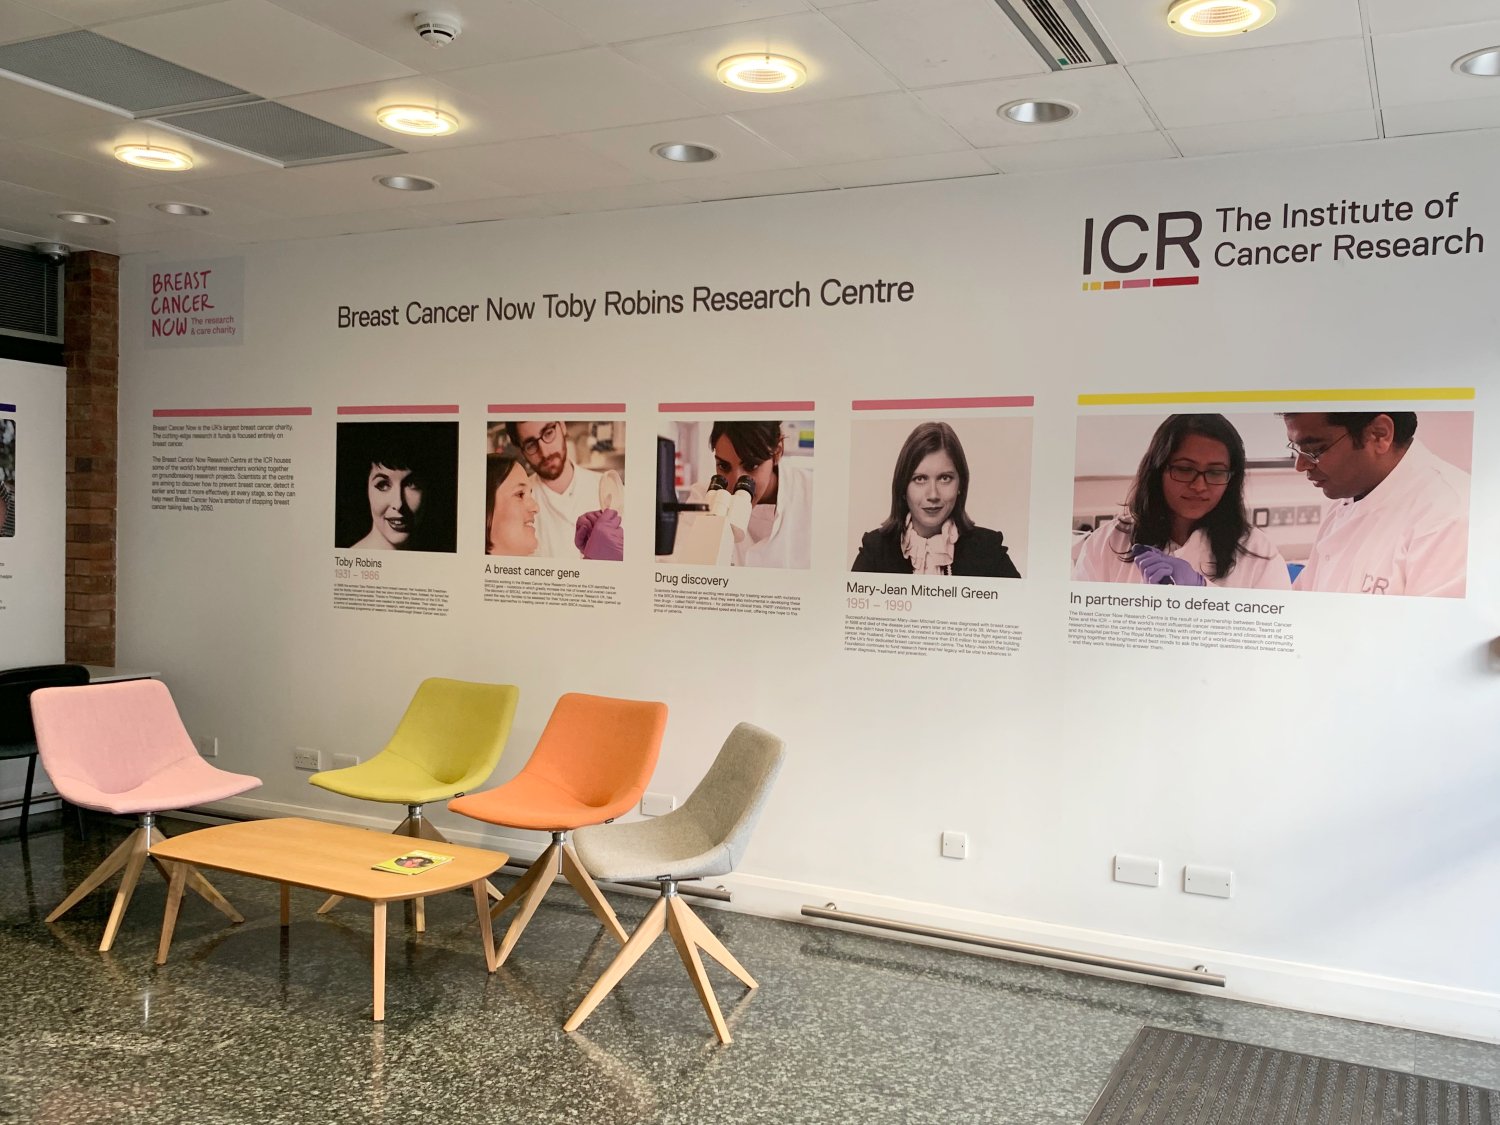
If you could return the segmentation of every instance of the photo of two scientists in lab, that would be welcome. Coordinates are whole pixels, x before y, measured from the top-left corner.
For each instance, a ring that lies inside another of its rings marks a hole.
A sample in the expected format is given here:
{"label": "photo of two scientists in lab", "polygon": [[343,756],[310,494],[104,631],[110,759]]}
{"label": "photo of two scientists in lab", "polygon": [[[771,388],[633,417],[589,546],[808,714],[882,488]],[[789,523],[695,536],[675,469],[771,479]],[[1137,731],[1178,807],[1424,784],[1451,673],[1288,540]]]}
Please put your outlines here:
{"label": "photo of two scientists in lab", "polygon": [[[1083,416],[1078,420],[1073,522],[1072,579],[1079,581],[1142,583],[1421,596],[1463,597],[1466,581],[1473,412],[1364,411],[1215,414]],[[1130,470],[1134,449],[1146,449]]]}

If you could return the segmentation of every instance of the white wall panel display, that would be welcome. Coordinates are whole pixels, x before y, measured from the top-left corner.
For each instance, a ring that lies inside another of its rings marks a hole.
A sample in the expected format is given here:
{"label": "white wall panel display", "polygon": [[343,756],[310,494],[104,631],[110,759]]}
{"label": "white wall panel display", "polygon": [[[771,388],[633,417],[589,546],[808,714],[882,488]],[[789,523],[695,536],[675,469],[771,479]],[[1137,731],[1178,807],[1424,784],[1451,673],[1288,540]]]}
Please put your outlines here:
{"label": "white wall panel display", "polygon": [[[794,916],[806,902],[1225,973],[1231,995],[1500,1039],[1499,852],[1493,846],[1497,675],[1487,654],[1500,629],[1500,426],[1493,308],[1500,162],[1492,147],[1455,135],[1278,154],[1132,165],[1099,173],[1020,175],[347,237],[246,249],[244,315],[267,328],[216,352],[150,349],[145,327],[153,260],[126,259],[121,373],[120,662],[162,670],[195,736],[218,739],[221,764],[265,779],[242,812],[317,814],[388,827],[372,807],[306,785],[294,748],[366,757],[381,748],[421,678],[436,675],[519,684],[521,707],[496,783],[516,772],[563,691],[666,700],[671,714],[652,793],[685,798],[734,723],[748,719],[787,738],[790,760],[733,886],[735,908]],[[1114,854],[1234,871],[1230,900],[1113,882]],[[542,838],[481,827],[435,806],[430,815],[453,838],[535,855]],[[942,857],[942,832],[967,833],[966,859]],[[236,419],[280,402],[300,415]]]}
{"label": "white wall panel display", "polygon": [[0,668],[62,661],[63,649],[65,510],[65,422],[66,374],[63,368],[0,359]]}

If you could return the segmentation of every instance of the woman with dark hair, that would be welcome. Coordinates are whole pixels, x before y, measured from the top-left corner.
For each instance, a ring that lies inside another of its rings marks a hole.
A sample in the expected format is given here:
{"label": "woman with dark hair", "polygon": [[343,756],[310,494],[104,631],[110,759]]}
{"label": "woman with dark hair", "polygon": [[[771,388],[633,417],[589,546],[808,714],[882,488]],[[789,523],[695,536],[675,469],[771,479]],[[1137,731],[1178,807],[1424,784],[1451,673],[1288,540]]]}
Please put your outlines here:
{"label": "woman with dark hair", "polygon": [[453,552],[456,548],[454,525],[454,483],[457,461],[457,426],[453,423],[340,423],[338,430],[339,489],[341,497],[336,545],[350,549]]}
{"label": "woman with dark hair", "polygon": [[1139,465],[1128,499],[1126,512],[1096,528],[1083,543],[1071,576],[1076,580],[1291,589],[1286,562],[1266,535],[1249,524],[1244,507],[1245,448],[1239,433],[1227,419],[1217,414],[1179,414],[1169,416],[1157,429]]}
{"label": "woman with dark hair", "polygon": [[[807,569],[811,564],[812,469],[795,464],[801,458],[786,459],[781,421],[770,420],[714,421],[709,437],[715,472],[730,492],[749,488],[751,505],[747,526],[736,529],[732,565]],[[706,500],[709,484],[694,485],[689,498],[698,501]]]}
{"label": "woman with dark hair", "polygon": [[486,483],[485,550],[488,555],[531,556],[539,546],[536,525],[539,503],[533,494],[532,473],[518,446],[511,445],[487,456]]}
{"label": "woman with dark hair", "polygon": [[906,573],[1009,578],[1021,578],[1006,549],[1001,532],[977,526],[966,511],[970,482],[969,466],[960,441],[950,424],[928,421],[917,426],[906,439],[897,458],[892,478],[890,516],[877,528],[865,534],[851,569],[857,572]]}

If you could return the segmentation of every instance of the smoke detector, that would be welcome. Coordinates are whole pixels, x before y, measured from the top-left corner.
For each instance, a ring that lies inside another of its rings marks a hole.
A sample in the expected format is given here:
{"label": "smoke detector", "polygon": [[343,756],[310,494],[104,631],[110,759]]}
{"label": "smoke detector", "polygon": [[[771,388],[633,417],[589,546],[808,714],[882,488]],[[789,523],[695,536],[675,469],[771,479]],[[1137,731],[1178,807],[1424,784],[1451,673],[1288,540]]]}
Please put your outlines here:
{"label": "smoke detector", "polygon": [[413,25],[420,38],[435,48],[443,47],[453,42],[461,34],[462,26],[458,17],[442,13],[422,12],[413,16]]}

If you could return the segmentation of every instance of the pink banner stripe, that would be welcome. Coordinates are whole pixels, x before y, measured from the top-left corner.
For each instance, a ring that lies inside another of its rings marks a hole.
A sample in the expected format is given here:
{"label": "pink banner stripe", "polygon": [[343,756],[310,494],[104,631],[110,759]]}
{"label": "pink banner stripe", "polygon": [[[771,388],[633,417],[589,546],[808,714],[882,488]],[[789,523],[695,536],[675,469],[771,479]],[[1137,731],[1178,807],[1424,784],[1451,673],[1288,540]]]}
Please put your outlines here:
{"label": "pink banner stripe", "polygon": [[989,397],[871,400],[852,400],[851,409],[858,411],[954,409],[1003,407],[1008,408],[1034,406],[1034,396],[1001,396]]}
{"label": "pink banner stripe", "polygon": [[459,414],[459,406],[455,404],[397,404],[393,405],[341,406],[336,410],[339,415],[436,414]]}
{"label": "pink banner stripe", "polygon": [[264,417],[287,416],[310,416],[313,412],[312,407],[270,407],[266,408],[208,408],[154,409],[152,413],[153,417],[169,418],[184,417]]}
{"label": "pink banner stripe", "polygon": [[487,411],[491,414],[537,414],[622,413],[626,412],[626,405],[621,403],[524,403],[522,404],[490,404]]}
{"label": "pink banner stripe", "polygon": [[1151,287],[1151,279],[1133,279],[1131,280],[1126,280],[1122,282],[1122,288],[1126,289],[1147,288]]}
{"label": "pink banner stripe", "polygon": [[660,413],[763,412],[775,413],[812,412],[815,408],[814,401],[772,401],[768,402],[660,402],[658,408]]}

